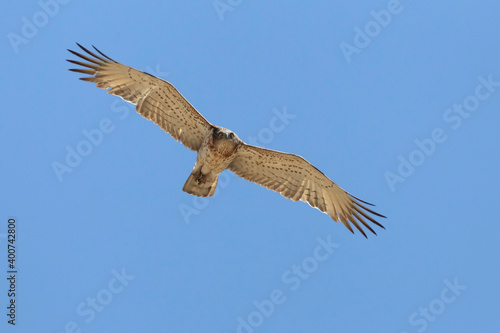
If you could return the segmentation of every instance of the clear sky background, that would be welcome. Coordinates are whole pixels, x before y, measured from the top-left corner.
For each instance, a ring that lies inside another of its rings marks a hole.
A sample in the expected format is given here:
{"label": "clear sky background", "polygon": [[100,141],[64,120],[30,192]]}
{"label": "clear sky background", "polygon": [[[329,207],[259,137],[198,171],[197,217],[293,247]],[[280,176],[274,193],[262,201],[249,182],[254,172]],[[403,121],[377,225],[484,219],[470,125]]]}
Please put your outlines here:
{"label": "clear sky background", "polygon": [[[0,139],[1,163],[0,209],[0,332],[383,332],[490,332],[500,330],[498,268],[500,222],[497,213],[500,157],[494,146],[499,142],[500,100],[500,4],[493,1],[279,1],[213,0],[197,1],[46,1],[2,2],[0,26],[2,57]],[[231,129],[245,141],[304,156],[348,192],[377,205],[375,209],[389,218],[381,220],[387,230],[376,229],[379,236],[354,234],[303,202],[295,203],[225,171],[214,198],[199,200],[181,191],[197,156],[119,99],[70,73],[67,48],[76,49],[75,42],[96,47],[116,60],[170,81],[210,122]],[[7,220],[14,216],[17,225],[16,328],[8,324]],[[85,135],[99,130],[103,137],[91,143]],[[81,150],[86,156],[67,158],[68,152]],[[65,165],[68,172],[56,173],[53,165]]]}

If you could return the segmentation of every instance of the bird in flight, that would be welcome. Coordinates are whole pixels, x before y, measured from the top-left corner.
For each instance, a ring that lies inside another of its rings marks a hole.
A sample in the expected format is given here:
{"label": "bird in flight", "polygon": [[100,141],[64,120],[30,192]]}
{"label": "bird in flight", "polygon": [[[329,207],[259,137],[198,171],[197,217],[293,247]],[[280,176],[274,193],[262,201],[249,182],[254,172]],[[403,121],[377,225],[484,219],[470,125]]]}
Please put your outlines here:
{"label": "bird in flight", "polygon": [[183,187],[183,191],[196,196],[207,197],[214,195],[219,175],[223,170],[228,169],[243,178],[279,193],[286,198],[296,201],[301,200],[327,214],[336,222],[341,222],[354,234],[350,222],[367,238],[360,224],[376,234],[367,221],[386,229],[369,214],[384,218],[386,217],[366,207],[373,205],[356,197],[345,191],[301,156],[272,150],[246,144],[232,131],[209,123],[178,91],[172,84],[152,75],[117,62],[94,47],[95,53],[76,43],[84,53],[67,50],[74,55],[86,61],[66,60],[82,67],[69,70],[88,75],[79,79],[95,83],[98,88],[109,89],[106,93],[116,95],[135,105],[138,113],[158,125],[175,139],[197,153],[197,158],[193,169]]}

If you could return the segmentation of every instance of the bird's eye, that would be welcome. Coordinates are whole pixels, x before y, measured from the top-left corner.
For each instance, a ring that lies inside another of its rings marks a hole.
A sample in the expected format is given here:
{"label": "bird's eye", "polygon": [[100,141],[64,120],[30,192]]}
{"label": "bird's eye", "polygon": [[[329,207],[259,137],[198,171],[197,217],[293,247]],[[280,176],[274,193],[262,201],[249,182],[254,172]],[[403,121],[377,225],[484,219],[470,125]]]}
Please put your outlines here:
{"label": "bird's eye", "polygon": [[218,135],[219,138],[222,138],[223,137],[223,133],[221,132],[219,132]]}
{"label": "bird's eye", "polygon": [[233,135],[235,134],[231,132],[229,135],[229,138],[233,139],[235,135]]}

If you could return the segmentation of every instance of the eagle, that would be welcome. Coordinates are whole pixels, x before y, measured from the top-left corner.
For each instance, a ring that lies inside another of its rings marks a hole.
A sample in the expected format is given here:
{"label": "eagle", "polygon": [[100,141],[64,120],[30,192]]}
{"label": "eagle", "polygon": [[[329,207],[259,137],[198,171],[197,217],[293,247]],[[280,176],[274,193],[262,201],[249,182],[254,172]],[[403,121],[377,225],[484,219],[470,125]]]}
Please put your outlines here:
{"label": "eagle", "polygon": [[195,196],[209,197],[214,194],[220,173],[228,169],[243,178],[279,193],[286,198],[296,201],[300,200],[325,213],[336,222],[340,222],[354,234],[351,224],[367,238],[361,224],[376,235],[376,233],[367,221],[385,229],[372,215],[384,218],[386,217],[367,207],[373,205],[354,196],[344,190],[313,165],[301,156],[263,148],[244,143],[233,131],[211,124],[187,101],[171,83],[147,73],[122,64],[110,58],[94,47],[95,53],[77,43],[83,54],[68,49],[69,52],[85,61],[67,60],[71,63],[82,67],[69,69],[71,71],[87,75],[79,79],[94,83],[98,88],[107,89],[107,93],[119,96],[126,101],[136,105],[137,112],[147,119],[152,121],[191,150],[197,152],[197,158],[193,169],[183,187],[183,191]]}

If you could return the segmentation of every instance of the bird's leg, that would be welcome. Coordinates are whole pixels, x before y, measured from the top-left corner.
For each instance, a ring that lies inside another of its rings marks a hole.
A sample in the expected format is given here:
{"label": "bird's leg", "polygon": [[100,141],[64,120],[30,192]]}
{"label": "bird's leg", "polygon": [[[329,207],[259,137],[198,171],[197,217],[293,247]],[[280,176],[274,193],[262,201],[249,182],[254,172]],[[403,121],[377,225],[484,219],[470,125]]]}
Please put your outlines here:
{"label": "bird's leg", "polygon": [[206,176],[207,175],[202,174],[202,173],[200,170],[198,177],[196,178],[197,184],[201,184],[205,182]]}

